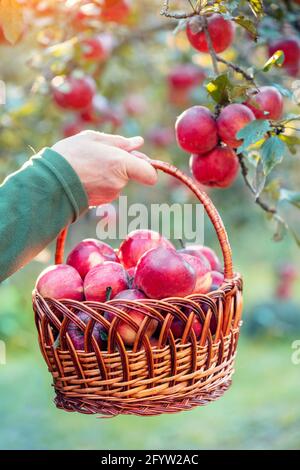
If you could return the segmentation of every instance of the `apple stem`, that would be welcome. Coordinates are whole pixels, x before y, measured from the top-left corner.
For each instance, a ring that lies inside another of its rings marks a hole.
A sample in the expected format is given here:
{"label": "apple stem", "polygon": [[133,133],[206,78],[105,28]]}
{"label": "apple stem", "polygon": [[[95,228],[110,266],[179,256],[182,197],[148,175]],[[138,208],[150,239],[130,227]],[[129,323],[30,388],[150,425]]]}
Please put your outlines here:
{"label": "apple stem", "polygon": [[184,249],[186,248],[186,244],[185,243],[182,239],[178,239],[179,243],[181,248]]}
{"label": "apple stem", "polygon": [[202,21],[203,29],[208,47],[210,56],[211,56],[212,64],[215,75],[217,76],[219,75],[219,71],[217,58],[216,53],[214,49],[212,41],[208,27],[208,22],[206,16],[202,16]]}
{"label": "apple stem", "polygon": [[111,298],[112,291],[112,287],[107,287],[106,290],[106,302],[110,300]]}

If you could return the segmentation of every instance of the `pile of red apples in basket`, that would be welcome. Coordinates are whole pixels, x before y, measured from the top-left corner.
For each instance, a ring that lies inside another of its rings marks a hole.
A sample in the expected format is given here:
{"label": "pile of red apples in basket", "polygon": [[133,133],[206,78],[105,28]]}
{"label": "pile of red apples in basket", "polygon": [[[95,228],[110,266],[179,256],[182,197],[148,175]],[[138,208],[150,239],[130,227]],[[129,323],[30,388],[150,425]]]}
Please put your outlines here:
{"label": "pile of red apples in basket", "polygon": [[[223,282],[224,278],[219,259],[212,249],[205,246],[193,245],[177,250],[171,242],[158,233],[148,230],[137,230],[130,233],[122,243],[117,251],[104,242],[94,239],[87,239],[80,242],[69,254],[65,263],[49,267],[40,274],[36,284],[36,289],[42,297],[59,300],[66,299],[80,301],[106,302],[114,299],[143,302],[144,299],[164,299],[170,297],[184,297],[194,294],[206,294],[219,288]],[[120,321],[118,325],[118,331],[125,345],[129,347],[134,344],[137,332],[124,321]],[[68,332],[76,349],[84,350],[84,331],[70,321]],[[171,330],[175,339],[181,337],[185,326],[183,322],[174,318],[171,326]],[[135,323],[140,326],[145,317],[143,313],[133,309],[123,307]],[[156,320],[152,320],[146,332],[152,344],[155,345],[158,326]],[[94,337],[105,348],[105,334],[101,325],[96,323],[93,332]],[[193,322],[193,330],[197,338],[201,337],[202,325],[196,315]],[[89,320],[89,315],[78,310],[77,315],[86,325]],[[113,322],[114,314],[106,312],[105,317],[108,321]]]}

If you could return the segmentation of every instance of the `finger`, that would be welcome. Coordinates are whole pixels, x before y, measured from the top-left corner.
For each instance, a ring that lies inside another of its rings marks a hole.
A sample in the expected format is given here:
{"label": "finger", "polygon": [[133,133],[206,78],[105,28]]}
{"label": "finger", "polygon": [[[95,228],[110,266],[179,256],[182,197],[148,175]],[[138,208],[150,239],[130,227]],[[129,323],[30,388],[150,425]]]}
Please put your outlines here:
{"label": "finger", "polygon": [[151,161],[150,157],[149,157],[145,154],[141,152],[137,151],[132,151],[131,154],[137,157],[147,161],[149,162]]}
{"label": "finger", "polygon": [[102,133],[95,131],[89,131],[94,139],[104,144],[117,147],[126,151],[132,151],[140,148],[144,144],[144,140],[141,136],[136,136],[131,138],[127,138],[119,135],[115,135]]}
{"label": "finger", "polygon": [[148,185],[152,185],[156,184],[158,176],[156,171],[151,164],[147,161],[141,158],[135,156],[131,154],[127,154],[125,158],[125,162],[126,170],[128,178],[138,182],[142,184]]}

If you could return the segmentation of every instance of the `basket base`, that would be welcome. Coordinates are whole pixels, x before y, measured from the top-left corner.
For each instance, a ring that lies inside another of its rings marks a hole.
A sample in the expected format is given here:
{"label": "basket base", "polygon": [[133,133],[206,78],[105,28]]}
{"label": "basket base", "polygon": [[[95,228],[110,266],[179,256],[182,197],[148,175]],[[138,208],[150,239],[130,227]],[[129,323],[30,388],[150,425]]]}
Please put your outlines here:
{"label": "basket base", "polygon": [[101,417],[114,417],[120,415],[153,416],[164,414],[168,414],[177,413],[183,411],[187,411],[199,406],[203,406],[222,397],[231,385],[231,379],[221,385],[215,390],[207,392],[203,392],[197,396],[193,396],[180,400],[176,400],[175,398],[157,401],[132,401],[125,404],[123,400],[121,404],[98,400],[92,400],[73,397],[66,397],[58,391],[54,401],[57,408],[61,409],[68,412],[78,412],[82,414],[97,414]]}

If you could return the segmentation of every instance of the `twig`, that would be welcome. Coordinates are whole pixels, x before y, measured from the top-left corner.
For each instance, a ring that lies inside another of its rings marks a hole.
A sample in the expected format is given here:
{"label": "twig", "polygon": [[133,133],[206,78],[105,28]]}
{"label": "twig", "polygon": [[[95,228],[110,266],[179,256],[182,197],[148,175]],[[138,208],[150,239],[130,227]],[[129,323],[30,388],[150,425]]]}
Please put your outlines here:
{"label": "twig", "polygon": [[271,207],[266,203],[259,197],[256,196],[256,193],[249,179],[248,174],[249,171],[245,163],[244,159],[244,155],[240,154],[238,156],[242,174],[243,177],[246,185],[250,190],[251,192],[255,197],[255,203],[261,207],[264,211],[272,215],[277,214],[277,212],[275,208]]}
{"label": "twig", "polygon": [[164,16],[168,18],[172,18],[177,19],[177,20],[190,18],[198,14],[194,7],[191,4],[191,2],[189,2],[193,9],[193,11],[189,13],[172,12],[170,11],[169,0],[165,0],[161,12],[160,12],[162,16]]}
{"label": "twig", "polygon": [[216,54],[216,59],[217,61],[226,65],[230,68],[243,76],[246,80],[250,82],[257,88],[254,78],[249,74],[241,67],[229,61],[228,61],[221,57],[217,55]]}
{"label": "twig", "polygon": [[208,28],[208,22],[206,16],[202,16],[202,20],[203,30],[205,34],[206,39],[209,51],[212,61],[213,68],[215,75],[219,75],[219,70],[218,66],[217,55],[213,47],[213,46],[210,34]]}
{"label": "twig", "polygon": [[288,129],[293,130],[299,132],[300,132],[300,128],[296,128],[287,126],[284,126],[283,132],[282,130],[283,133],[284,129]]}
{"label": "twig", "polygon": [[194,5],[192,1],[193,0],[188,0],[189,3],[193,11],[196,12],[195,6]]}

